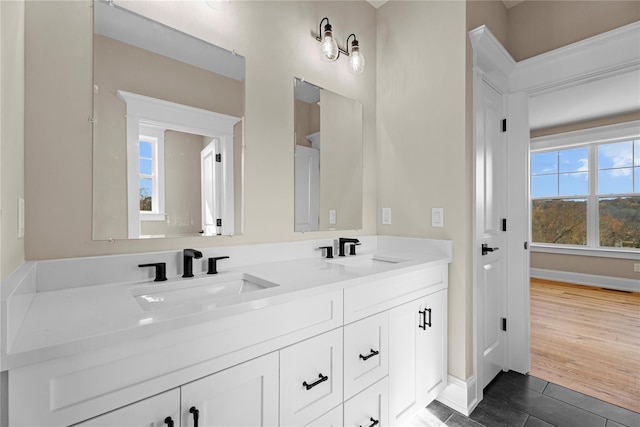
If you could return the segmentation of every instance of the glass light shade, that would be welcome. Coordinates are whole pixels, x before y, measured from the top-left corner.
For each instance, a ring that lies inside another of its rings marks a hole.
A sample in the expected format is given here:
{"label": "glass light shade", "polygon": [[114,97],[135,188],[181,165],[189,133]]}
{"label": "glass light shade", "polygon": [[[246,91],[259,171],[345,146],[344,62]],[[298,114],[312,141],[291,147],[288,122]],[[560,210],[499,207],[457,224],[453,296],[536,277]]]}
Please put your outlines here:
{"label": "glass light shade", "polygon": [[364,56],[360,51],[358,46],[353,46],[350,54],[349,61],[349,70],[354,74],[361,74],[365,67],[365,60]]}
{"label": "glass light shade", "polygon": [[[338,57],[339,52],[337,43],[335,39],[332,34],[331,27],[328,25],[326,25],[321,44],[322,56],[322,60],[330,62],[335,61]],[[329,27],[329,29],[326,28]]]}

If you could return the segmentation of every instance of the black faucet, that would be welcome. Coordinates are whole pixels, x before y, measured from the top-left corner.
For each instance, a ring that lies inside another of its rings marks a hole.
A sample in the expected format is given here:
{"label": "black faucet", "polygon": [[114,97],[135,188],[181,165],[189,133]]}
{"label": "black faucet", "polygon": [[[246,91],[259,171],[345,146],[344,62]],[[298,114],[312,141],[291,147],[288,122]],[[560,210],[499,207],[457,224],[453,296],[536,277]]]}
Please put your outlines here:
{"label": "black faucet", "polygon": [[227,259],[230,257],[228,256],[221,256],[219,257],[212,257],[208,258],[208,269],[207,274],[216,274],[218,273],[217,268],[217,261],[223,259]]}
{"label": "black faucet", "polygon": [[353,243],[354,244],[351,255],[352,254],[353,256],[355,253],[355,244],[359,244],[360,243],[358,239],[354,238],[339,238],[339,252],[338,256],[345,256],[345,244],[349,243]]}
{"label": "black faucet", "polygon": [[183,273],[182,277],[185,278],[194,277],[192,270],[192,262],[193,258],[198,259],[202,258],[203,253],[194,249],[183,249]]}

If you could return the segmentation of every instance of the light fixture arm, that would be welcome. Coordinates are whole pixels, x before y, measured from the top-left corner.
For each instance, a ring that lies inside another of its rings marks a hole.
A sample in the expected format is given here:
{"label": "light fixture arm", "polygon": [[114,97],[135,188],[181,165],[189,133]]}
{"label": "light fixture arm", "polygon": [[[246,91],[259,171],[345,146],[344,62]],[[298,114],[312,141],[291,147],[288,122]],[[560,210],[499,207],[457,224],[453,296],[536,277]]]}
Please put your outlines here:
{"label": "light fixture arm", "polygon": [[339,48],[339,50],[347,56],[350,56],[351,54],[350,50],[349,49],[349,40],[352,36],[353,38],[352,46],[358,46],[359,44],[354,33],[353,33],[349,35],[346,40],[346,50]]}

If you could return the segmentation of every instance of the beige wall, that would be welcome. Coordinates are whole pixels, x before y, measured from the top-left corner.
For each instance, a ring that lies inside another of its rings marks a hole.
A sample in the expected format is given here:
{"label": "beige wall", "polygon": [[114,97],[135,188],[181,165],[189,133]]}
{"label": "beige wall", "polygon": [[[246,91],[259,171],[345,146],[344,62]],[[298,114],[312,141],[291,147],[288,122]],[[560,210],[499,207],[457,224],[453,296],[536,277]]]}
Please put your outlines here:
{"label": "beige wall", "polygon": [[[449,309],[449,373],[464,380],[472,373],[472,318],[471,303],[472,291],[470,250],[471,224],[470,169],[467,164],[467,146],[465,136],[465,68],[466,19],[464,2],[434,1],[422,2],[392,1],[378,9],[377,46],[384,58],[378,62],[377,101],[378,108],[377,119],[379,178],[378,182],[379,208],[388,207],[392,210],[392,225],[378,226],[379,234],[445,239],[452,239],[454,246],[454,261],[450,268]],[[431,207],[444,207],[444,228],[431,228]]]}
{"label": "beige wall", "polygon": [[[375,233],[376,188],[375,173],[375,92],[376,68],[375,9],[364,1],[279,2],[251,1],[233,2],[223,11],[211,9],[203,2],[126,2],[130,9],[246,57],[245,119],[245,234],[231,238],[203,237],[143,240],[92,241],[92,130],[88,120],[92,110],[92,89],[91,36],[70,22],[91,29],[91,16],[87,1],[28,1],[26,8],[28,31],[26,113],[26,196],[30,208],[27,215],[26,258],[41,259],[179,249],[183,248],[309,239]],[[362,102],[364,115],[364,228],[357,232],[294,233],[293,204],[293,77],[303,77],[309,82]],[[321,62],[318,43],[313,36],[323,16],[329,16],[337,37],[344,40],[352,32],[357,34],[361,49],[369,65],[362,75],[354,76],[348,72],[345,57],[334,63]],[[265,37],[266,24],[275,33],[273,37]]]}
{"label": "beige wall", "polygon": [[567,1],[527,0],[508,10],[508,32],[506,48],[516,61],[522,60],[631,23],[640,20],[640,2],[632,0],[580,1],[573,0]]}
{"label": "beige wall", "polygon": [[607,276],[625,279],[640,280],[640,274],[634,271],[634,263],[639,260],[598,257],[590,257],[571,255],[536,252],[531,252],[531,267],[536,268],[553,270],[576,273]]}
{"label": "beige wall", "polygon": [[25,87],[24,64],[24,13],[25,5],[23,1],[7,2],[3,0],[0,4],[0,147],[0,205],[2,214],[0,228],[0,281],[11,274],[25,259],[24,239],[18,238],[18,198],[24,198],[24,93]]}

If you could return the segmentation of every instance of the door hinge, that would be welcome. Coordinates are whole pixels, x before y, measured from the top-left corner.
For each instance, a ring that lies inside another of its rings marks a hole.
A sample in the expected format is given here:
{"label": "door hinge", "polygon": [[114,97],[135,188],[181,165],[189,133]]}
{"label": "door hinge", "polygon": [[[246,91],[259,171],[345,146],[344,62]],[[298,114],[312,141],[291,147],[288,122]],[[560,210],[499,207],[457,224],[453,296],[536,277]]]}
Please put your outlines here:
{"label": "door hinge", "polygon": [[217,218],[216,221],[216,226],[218,227],[222,227],[222,220],[221,218]]}
{"label": "door hinge", "polygon": [[502,220],[502,231],[505,232],[507,231],[507,220],[508,219],[504,218]]}
{"label": "door hinge", "polygon": [[506,132],[507,130],[507,120],[506,118],[502,120],[502,132]]}
{"label": "door hinge", "polygon": [[501,325],[502,331],[507,331],[507,319],[505,318],[501,318],[502,327]]}
{"label": "door hinge", "polygon": [[215,156],[215,161],[217,162],[221,162],[221,153],[217,153]]}
{"label": "door hinge", "polygon": [[527,250],[528,250],[528,242],[525,241],[524,244],[524,249]]}

